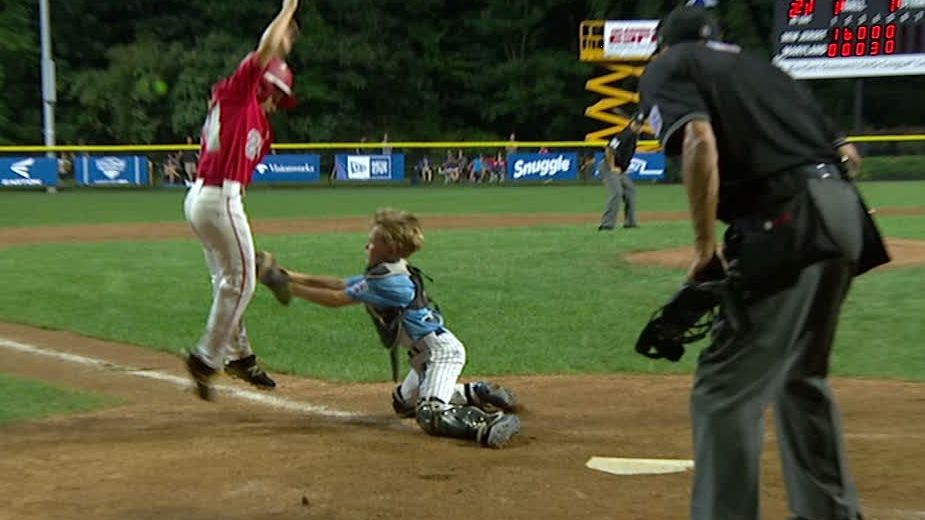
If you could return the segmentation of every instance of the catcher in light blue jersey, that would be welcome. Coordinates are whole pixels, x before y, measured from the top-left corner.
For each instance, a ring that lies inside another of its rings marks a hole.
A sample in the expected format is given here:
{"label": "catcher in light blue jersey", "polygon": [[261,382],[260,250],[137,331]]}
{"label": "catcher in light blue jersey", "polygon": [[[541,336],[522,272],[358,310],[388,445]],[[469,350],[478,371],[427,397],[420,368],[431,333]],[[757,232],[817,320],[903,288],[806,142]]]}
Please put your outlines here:
{"label": "catcher in light blue jersey", "polygon": [[375,213],[366,247],[367,268],[364,274],[345,279],[301,273],[279,267],[269,252],[258,253],[258,278],[285,304],[293,296],[329,307],[337,307],[360,303],[364,304],[385,346],[390,348],[403,347],[408,350],[411,369],[401,383],[391,392],[395,412],[403,417],[414,417],[423,430],[432,435],[473,440],[485,446],[497,448],[506,445],[520,430],[520,419],[512,413],[517,405],[512,391],[493,383],[482,381],[464,384],[457,383],[466,361],[466,348],[445,325],[441,314],[428,298],[420,270],[408,263],[407,258],[422,248],[424,237],[419,220],[410,213],[389,209],[381,209]]}

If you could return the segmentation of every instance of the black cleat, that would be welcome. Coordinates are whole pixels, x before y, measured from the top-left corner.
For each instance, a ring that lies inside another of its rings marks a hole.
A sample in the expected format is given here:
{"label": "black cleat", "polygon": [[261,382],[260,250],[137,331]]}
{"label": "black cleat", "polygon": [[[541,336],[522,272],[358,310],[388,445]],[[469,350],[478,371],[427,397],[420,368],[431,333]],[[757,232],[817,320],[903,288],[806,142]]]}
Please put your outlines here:
{"label": "black cleat", "polygon": [[203,400],[210,401],[214,400],[214,393],[210,381],[217,371],[208,365],[194,354],[190,353],[187,357],[186,362],[186,368],[195,382],[197,395]]}
{"label": "black cleat", "polygon": [[273,390],[276,386],[276,382],[256,363],[256,355],[252,354],[244,358],[226,363],[225,368],[225,372],[230,376],[245,381],[262,390]]}

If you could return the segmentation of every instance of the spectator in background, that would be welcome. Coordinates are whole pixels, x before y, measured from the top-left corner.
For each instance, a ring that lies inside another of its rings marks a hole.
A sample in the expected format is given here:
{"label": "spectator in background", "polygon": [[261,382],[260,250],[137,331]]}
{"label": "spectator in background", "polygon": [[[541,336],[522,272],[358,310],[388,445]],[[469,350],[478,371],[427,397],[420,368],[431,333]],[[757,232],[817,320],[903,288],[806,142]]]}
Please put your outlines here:
{"label": "spectator in background", "polygon": [[[198,151],[195,149],[187,149],[181,152],[180,158],[183,167],[183,171],[187,183],[193,183],[196,179],[196,175],[198,159]],[[196,144],[191,136],[187,136],[186,141],[187,145],[195,146]]]}
{"label": "spectator in background", "polygon": [[[367,153],[365,148],[358,147],[355,149],[355,153],[359,154],[363,153]],[[366,136],[365,135],[361,137],[360,142],[362,144],[366,144],[368,140]]]}
{"label": "spectator in background", "polygon": [[509,143],[506,148],[507,155],[509,155],[517,152],[517,147],[515,143],[516,141],[516,137],[513,131],[509,136]]}
{"label": "spectator in background", "polygon": [[503,182],[506,172],[506,160],[503,152],[499,150],[496,155],[494,160],[491,165],[490,170],[490,177],[489,181],[499,183]]}
{"label": "spectator in background", "polygon": [[59,156],[58,163],[58,171],[59,179],[64,179],[71,178],[73,175],[74,163],[75,157],[73,152],[64,152]]}
{"label": "spectator in background", "polygon": [[586,153],[581,156],[580,171],[580,179],[585,182],[594,178],[595,171],[595,158],[593,153]]}
{"label": "spectator in background", "polygon": [[458,182],[460,174],[460,167],[458,159],[454,156],[453,152],[448,150],[446,159],[442,165],[440,170],[442,175],[444,176],[444,184]]}
{"label": "spectator in background", "polygon": [[431,183],[433,179],[433,170],[431,165],[430,160],[428,155],[424,155],[418,163],[416,167],[419,178],[421,182],[427,183]]}
{"label": "spectator in background", "polygon": [[480,153],[473,158],[469,168],[468,177],[469,182],[473,183],[477,183],[481,181],[484,168],[484,162]]}
{"label": "spectator in background", "polygon": [[470,162],[468,158],[464,153],[462,149],[457,150],[457,160],[459,168],[459,177],[461,177],[468,174],[469,170]]}
{"label": "spectator in background", "polygon": [[163,170],[163,177],[165,184],[172,185],[178,185],[183,184],[183,177],[181,173],[180,158],[180,152],[167,154],[162,166]]}
{"label": "spectator in background", "polygon": [[392,147],[388,144],[389,142],[388,137],[388,133],[384,133],[382,140],[382,154],[385,155],[391,155],[392,153]]}
{"label": "spectator in background", "polygon": [[549,151],[548,147],[542,146],[538,151],[539,154],[548,154],[549,152]]}

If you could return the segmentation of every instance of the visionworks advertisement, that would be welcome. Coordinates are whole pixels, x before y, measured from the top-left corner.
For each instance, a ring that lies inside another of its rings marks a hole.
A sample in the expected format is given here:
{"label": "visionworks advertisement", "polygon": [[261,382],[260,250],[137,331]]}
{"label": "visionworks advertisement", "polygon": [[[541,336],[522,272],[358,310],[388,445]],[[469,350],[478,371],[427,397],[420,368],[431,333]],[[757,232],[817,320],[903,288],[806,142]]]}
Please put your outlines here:
{"label": "visionworks advertisement", "polygon": [[320,181],[320,156],[316,154],[275,154],[265,156],[261,163],[256,166],[252,179],[253,184],[272,183],[312,183]]}

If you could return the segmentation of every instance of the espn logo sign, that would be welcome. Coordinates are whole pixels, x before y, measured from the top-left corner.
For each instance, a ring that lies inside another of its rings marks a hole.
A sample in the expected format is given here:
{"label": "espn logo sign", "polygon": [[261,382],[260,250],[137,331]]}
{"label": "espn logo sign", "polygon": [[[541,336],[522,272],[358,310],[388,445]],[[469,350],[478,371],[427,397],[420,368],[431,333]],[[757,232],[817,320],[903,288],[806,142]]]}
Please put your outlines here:
{"label": "espn logo sign", "polygon": [[657,45],[657,20],[643,20],[639,21],[605,21],[604,36],[604,56],[608,58],[616,58],[630,60],[646,60],[655,52]]}

